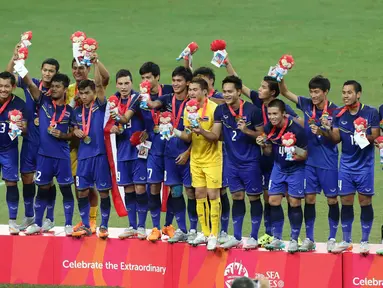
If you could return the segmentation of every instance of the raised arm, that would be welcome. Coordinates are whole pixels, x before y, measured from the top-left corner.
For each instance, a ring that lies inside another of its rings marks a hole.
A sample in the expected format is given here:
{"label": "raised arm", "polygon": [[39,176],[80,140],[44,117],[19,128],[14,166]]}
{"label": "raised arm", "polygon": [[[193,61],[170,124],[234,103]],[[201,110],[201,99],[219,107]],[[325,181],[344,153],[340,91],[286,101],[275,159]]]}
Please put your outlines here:
{"label": "raised arm", "polygon": [[[233,75],[238,77],[238,75],[234,69],[232,64],[229,59],[228,57],[226,60],[226,69],[229,76]],[[242,92],[245,96],[250,97],[251,89],[245,85],[243,83],[242,88]]]}
{"label": "raised arm", "polygon": [[40,99],[41,91],[39,89],[32,80],[32,79],[29,75],[29,73],[27,73],[23,79],[24,82],[27,86],[34,100],[37,101]]}
{"label": "raised arm", "polygon": [[280,93],[285,97],[291,101],[297,104],[298,104],[299,100],[298,101],[298,96],[293,93],[290,91],[288,89],[285,83],[284,79],[282,79],[280,83],[279,81],[279,85]]}
{"label": "raised arm", "polygon": [[100,67],[101,68],[99,60],[97,63],[97,60],[94,64],[94,74],[95,78],[96,94],[98,99],[101,104],[104,104],[106,100],[105,94],[105,90],[102,78]]}
{"label": "raised arm", "polygon": [[92,56],[92,63],[97,64],[98,66],[99,72],[101,76],[102,81],[102,85],[105,87],[108,85],[110,77],[110,75],[108,71],[102,62],[99,60],[98,55],[97,53],[93,53]]}
{"label": "raised arm", "polygon": [[147,100],[147,106],[152,109],[160,109],[163,105],[163,103],[159,100],[152,101],[150,98],[150,96]]}
{"label": "raised arm", "polygon": [[[18,56],[18,50],[20,47],[20,43],[18,43],[15,47],[13,53],[13,54],[6,68],[7,73],[8,72],[13,73],[14,69],[13,70],[14,65],[14,61],[17,60]],[[17,80],[17,77],[16,78]]]}

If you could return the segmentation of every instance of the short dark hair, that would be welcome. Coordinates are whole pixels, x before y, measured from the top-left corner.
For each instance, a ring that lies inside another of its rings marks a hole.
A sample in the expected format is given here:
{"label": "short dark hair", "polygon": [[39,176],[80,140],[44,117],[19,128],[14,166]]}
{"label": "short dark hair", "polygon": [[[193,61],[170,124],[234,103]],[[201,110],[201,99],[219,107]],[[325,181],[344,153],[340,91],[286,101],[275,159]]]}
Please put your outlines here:
{"label": "short dark hair", "polygon": [[96,86],[94,81],[93,80],[85,79],[87,80],[82,80],[78,85],[78,90],[83,90],[88,87],[93,91],[97,90],[96,89]]}
{"label": "short dark hair", "polygon": [[354,80],[346,80],[348,81],[344,82],[343,87],[347,85],[353,85],[355,92],[355,93],[362,92],[362,87],[360,83]]}
{"label": "short dark hair", "polygon": [[52,82],[61,82],[65,88],[68,88],[70,81],[69,77],[67,75],[59,73],[58,73],[56,74],[52,77],[51,83]]}
{"label": "short dark hair", "polygon": [[309,89],[319,89],[323,91],[323,92],[330,91],[330,87],[331,87],[329,79],[324,77],[321,75],[317,75],[310,80],[308,85],[309,87]]}
{"label": "short dark hair", "polygon": [[177,66],[172,73],[172,77],[179,76],[183,77],[187,82],[191,81],[193,77],[193,75],[190,69],[183,66]]}
{"label": "short dark hair", "polygon": [[222,82],[222,88],[226,83],[230,83],[234,84],[236,90],[241,90],[243,86],[242,81],[239,77],[232,75],[233,76],[229,76],[225,77],[223,81]]}
{"label": "short dark hair", "polygon": [[45,64],[51,65],[55,66],[56,72],[57,73],[58,73],[60,66],[59,62],[56,59],[52,58],[47,58],[49,59],[45,59],[42,63],[41,68],[42,69]]}
{"label": "short dark hair", "polygon": [[133,83],[133,80],[132,75],[130,71],[126,69],[120,69],[116,74],[116,83],[118,79],[124,77],[130,77],[130,79]]}
{"label": "short dark hair", "polygon": [[153,73],[151,74],[155,77],[160,76],[160,67],[156,64],[152,62],[147,62],[143,64],[139,70],[139,74],[142,75],[148,73]]}
{"label": "short dark hair", "polygon": [[213,70],[211,68],[207,67],[200,67],[194,71],[193,76],[194,77],[201,75],[208,77],[208,78],[213,80],[213,84],[214,86],[215,78],[215,74]]}
{"label": "short dark hair", "polygon": [[268,104],[268,108],[276,107],[277,108],[283,113],[286,111],[286,106],[284,102],[282,100],[278,99],[274,99]]}
{"label": "short dark hair", "polygon": [[[73,69],[73,64],[77,62],[75,58],[74,59],[73,57],[71,66]],[[86,66],[86,65],[81,64],[78,66],[84,66],[88,69],[90,69],[90,66]],[[81,60],[81,57],[80,58]]]}
{"label": "short dark hair", "polygon": [[251,279],[247,277],[239,277],[234,280],[231,286],[233,288],[255,288],[255,282]]}
{"label": "short dark hair", "polygon": [[208,92],[208,83],[203,78],[199,77],[195,77],[191,80],[190,84],[195,83],[195,84],[199,84],[199,85],[202,91],[203,90],[207,90]]}
{"label": "short dark hair", "polygon": [[7,71],[2,72],[0,74],[0,78],[3,79],[9,79],[11,81],[11,85],[14,86],[15,86],[16,82],[15,76],[11,73]]}
{"label": "short dark hair", "polygon": [[276,79],[270,76],[264,76],[263,81],[267,82],[269,87],[270,92],[271,91],[275,91],[275,93],[274,97],[277,97],[280,93],[278,82],[277,83]]}

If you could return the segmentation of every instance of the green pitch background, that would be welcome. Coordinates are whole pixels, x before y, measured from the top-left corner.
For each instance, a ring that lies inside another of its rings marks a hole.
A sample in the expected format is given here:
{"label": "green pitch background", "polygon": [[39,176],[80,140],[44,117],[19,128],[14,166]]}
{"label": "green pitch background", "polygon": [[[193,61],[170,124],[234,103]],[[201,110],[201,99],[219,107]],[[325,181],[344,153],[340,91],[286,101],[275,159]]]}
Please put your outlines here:
{"label": "green pitch background", "polygon": [[[108,96],[114,92],[114,76],[118,69],[127,68],[133,72],[134,86],[138,88],[139,78],[138,69],[144,61],[154,61],[161,66],[162,83],[171,83],[171,71],[179,64],[174,60],[189,42],[196,41],[200,48],[194,59],[194,68],[204,65],[214,67],[209,63],[213,55],[208,46],[213,39],[225,39],[232,63],[247,86],[257,89],[262,78],[283,53],[290,53],[295,57],[296,65],[286,78],[290,90],[300,95],[308,95],[307,83],[315,74],[322,74],[331,80],[332,87],[329,96],[334,103],[341,104],[341,87],[344,80],[355,79],[363,84],[362,102],[379,107],[382,88],[382,50],[383,42],[381,20],[382,2],[377,0],[363,1],[350,0],[346,1],[283,1],[279,0],[263,1],[241,1],[211,0],[179,1],[175,0],[159,1],[108,1],[94,0],[55,2],[43,0],[35,3],[21,0],[2,7],[0,14],[3,24],[0,40],[0,63],[5,68],[22,31],[33,30],[33,37],[29,57],[26,64],[32,76],[40,78],[40,64],[45,58],[53,57],[59,60],[62,72],[71,75],[71,42],[69,38],[74,31],[81,30],[99,41],[99,57],[111,74]],[[371,243],[380,243],[380,227],[383,223],[383,197],[380,190],[383,183],[380,164],[377,160],[376,166],[374,207],[375,211],[375,220],[371,236]],[[317,204],[316,241],[326,241],[328,236],[327,205],[324,197],[319,195]],[[352,239],[357,243],[361,236],[359,220],[360,210],[359,205],[355,205],[355,219]],[[62,199],[59,192],[56,204],[56,225],[63,225]],[[110,221],[110,227],[127,227],[127,218],[118,218],[113,210]],[[220,89],[220,82],[226,74],[225,68],[215,69],[217,76],[216,87]],[[248,236],[250,231],[250,218],[248,210],[244,227],[244,236]],[[7,223],[8,213],[6,208],[0,210],[0,223]],[[5,207],[5,186],[0,184],[2,195],[0,204]],[[289,225],[287,217],[284,232],[285,239],[289,239]],[[19,221],[24,213],[20,204]],[[24,97],[22,90],[16,90],[17,95]],[[74,222],[79,219],[76,206]],[[341,240],[341,231],[339,227],[337,240]],[[152,224],[149,216],[147,226]],[[19,186],[21,196],[22,187],[21,182]],[[301,238],[305,238],[303,228]]]}

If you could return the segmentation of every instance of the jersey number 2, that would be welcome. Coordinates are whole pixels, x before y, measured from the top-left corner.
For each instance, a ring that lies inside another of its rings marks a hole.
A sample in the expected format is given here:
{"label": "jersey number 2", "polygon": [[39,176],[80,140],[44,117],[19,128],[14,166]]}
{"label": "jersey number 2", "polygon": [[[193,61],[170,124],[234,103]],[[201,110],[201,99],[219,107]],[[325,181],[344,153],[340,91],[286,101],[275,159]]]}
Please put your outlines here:
{"label": "jersey number 2", "polygon": [[237,131],[235,130],[232,131],[233,133],[231,140],[233,141],[236,141]]}

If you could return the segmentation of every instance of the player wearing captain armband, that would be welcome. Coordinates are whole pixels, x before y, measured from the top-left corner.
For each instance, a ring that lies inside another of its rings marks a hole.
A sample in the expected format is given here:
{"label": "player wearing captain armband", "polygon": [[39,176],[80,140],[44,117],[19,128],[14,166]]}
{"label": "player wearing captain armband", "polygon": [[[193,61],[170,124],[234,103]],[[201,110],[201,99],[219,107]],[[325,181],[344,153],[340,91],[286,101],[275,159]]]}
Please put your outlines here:
{"label": "player wearing captain armband", "polygon": [[291,232],[290,236],[291,238],[288,248],[288,252],[293,253],[298,251],[298,239],[303,220],[303,215],[301,205],[301,201],[305,196],[304,191],[305,187],[305,161],[307,157],[307,139],[303,127],[286,117],[285,103],[279,99],[275,99],[270,102],[268,106],[268,117],[270,122],[264,127],[265,134],[257,138],[257,144],[263,148],[263,152],[267,155],[272,153],[274,156],[274,165],[271,174],[269,184],[269,202],[271,206],[271,221],[274,240],[264,247],[269,250],[280,250],[284,248],[284,244],[282,240],[282,236],[284,221],[284,216],[281,204],[282,199],[286,192],[289,194],[289,200],[291,208],[290,214]]}
{"label": "player wearing captain armband", "polygon": [[[251,89],[245,85],[243,85],[242,94],[251,99],[252,103],[260,109],[261,109],[262,117],[264,125],[269,124],[268,113],[268,104],[279,96],[280,91],[279,89],[278,82],[272,77],[268,76],[264,76],[257,91]],[[262,180],[264,193],[263,196],[265,202],[264,209],[264,216],[265,234],[258,239],[258,243],[263,247],[268,244],[273,240],[272,238],[270,214],[270,206],[268,202],[268,185],[274,161],[273,154],[267,155],[263,153],[261,159]],[[286,110],[286,114],[290,116],[296,122],[303,126],[303,121],[289,105],[285,103]],[[234,75],[238,76],[229,58],[226,58],[226,69],[229,75]],[[288,201],[288,216],[291,223],[291,207]],[[300,242],[299,237],[297,242]],[[287,194],[286,199],[287,201],[288,195]]]}
{"label": "player wearing captain armband", "polygon": [[250,237],[242,247],[246,249],[256,249],[258,246],[258,233],[262,218],[263,209],[260,197],[263,191],[262,184],[262,174],[260,169],[261,149],[255,142],[256,138],[263,133],[263,123],[260,111],[257,107],[240,99],[242,84],[242,80],[235,76],[228,76],[223,80],[222,85],[224,99],[226,103],[218,106],[215,111],[215,124],[218,124],[221,128],[217,137],[223,136],[223,142],[227,148],[227,176],[229,184],[229,188],[233,199],[232,213],[234,230],[234,237],[230,237],[221,247],[226,249],[242,245],[242,226],[246,211],[245,198],[245,194],[247,194],[251,208],[251,225],[252,227]]}
{"label": "player wearing captain armband", "polygon": [[[16,222],[19,200],[19,191],[17,186],[19,166],[18,141],[18,137],[14,138],[9,136],[10,128],[10,124],[9,113],[12,111],[17,111],[26,117],[25,102],[21,99],[12,93],[16,86],[16,80],[13,74],[9,72],[1,72],[0,75],[0,166],[2,178],[5,182],[6,188],[6,199],[9,215],[9,233],[12,235],[18,235],[20,230]],[[27,122],[23,119],[19,119],[16,123],[17,127],[25,134],[27,130]]]}
{"label": "player wearing captain armband", "polygon": [[342,98],[344,105],[337,113],[333,120],[333,129],[328,129],[324,130],[317,128],[313,131],[314,133],[328,138],[335,143],[341,143],[342,149],[339,171],[339,193],[342,205],[341,212],[341,220],[343,236],[343,241],[337,244],[331,252],[338,253],[352,249],[352,226],[354,219],[354,208],[353,208],[355,193],[358,192],[358,198],[361,209],[361,218],[362,236],[360,248],[360,253],[365,254],[369,253],[369,246],[368,242],[374,218],[374,213],[372,205],[372,197],[374,194],[374,141],[379,135],[379,115],[377,110],[360,102],[362,87],[357,81],[350,80],[343,83]]}
{"label": "player wearing captain armband", "polygon": [[[75,79],[75,83],[71,84],[68,88],[66,96],[66,103],[74,108],[81,105],[81,100],[79,96],[78,87],[79,83],[83,80],[87,79],[90,72],[91,66],[82,65],[73,58],[72,61],[72,66],[71,64],[73,78]],[[89,192],[90,206],[90,226],[93,234],[96,232],[96,222],[98,206],[98,193],[96,189],[92,187]],[[78,153],[79,139],[75,136],[70,143],[70,152],[72,172],[73,177],[75,178],[77,169]],[[104,88],[106,88],[109,82],[109,73],[99,58],[96,52],[91,55],[91,62],[93,63],[97,62],[99,66],[100,71]],[[84,224],[81,221],[75,225],[74,229],[75,231]]]}
{"label": "player wearing captain armband", "polygon": [[337,145],[330,140],[314,133],[318,129],[327,129],[331,126],[334,119],[334,115],[337,111],[337,106],[328,100],[327,95],[330,89],[330,80],[319,75],[312,78],[308,84],[309,88],[310,98],[296,95],[287,89],[284,78],[280,83],[281,94],[291,101],[297,104],[297,108],[301,110],[304,114],[304,126],[308,143],[308,158],[306,162],[306,169],[305,173],[306,185],[304,215],[306,227],[306,238],[300,247],[300,251],[309,251],[315,249],[314,232],[314,226],[316,214],[315,208],[316,194],[321,193],[322,189],[327,199],[329,209],[328,211],[329,235],[327,245],[327,249],[330,253],[335,245],[336,234],[339,221],[339,207],[337,198],[338,194],[338,150]]}
{"label": "player wearing captain armband", "polygon": [[100,204],[102,221],[99,230],[98,236],[103,239],[108,238],[108,223],[110,214],[111,206],[109,191],[112,185],[110,169],[108,163],[104,139],[104,131],[103,124],[105,115],[106,103],[105,91],[103,87],[98,62],[94,63],[95,71],[95,81],[89,80],[83,80],[79,83],[78,87],[82,105],[74,109],[75,118],[74,135],[80,139],[78,155],[78,165],[76,175],[76,184],[79,196],[78,201],[78,206],[83,226],[79,227],[72,235],[74,237],[89,236],[93,233],[90,228],[89,217],[90,207],[89,196],[89,190],[95,186],[100,193],[101,202]]}
{"label": "player wearing captain armband", "polygon": [[193,128],[188,119],[188,113],[185,109],[184,118],[185,116],[184,124],[188,129],[184,131],[174,128],[173,132],[179,138],[185,141],[192,141],[191,148],[191,160],[190,164],[192,179],[192,185],[195,189],[197,204],[197,211],[202,230],[193,241],[188,244],[197,245],[207,243],[207,250],[215,250],[217,246],[217,240],[219,225],[219,215],[221,210],[220,203],[220,189],[222,186],[222,145],[217,136],[221,128],[220,123],[214,123],[214,112],[217,106],[216,104],[208,99],[208,85],[206,81],[199,77],[194,79],[190,82],[189,89],[189,97],[198,101],[200,108],[198,111],[199,117],[199,127]]}

